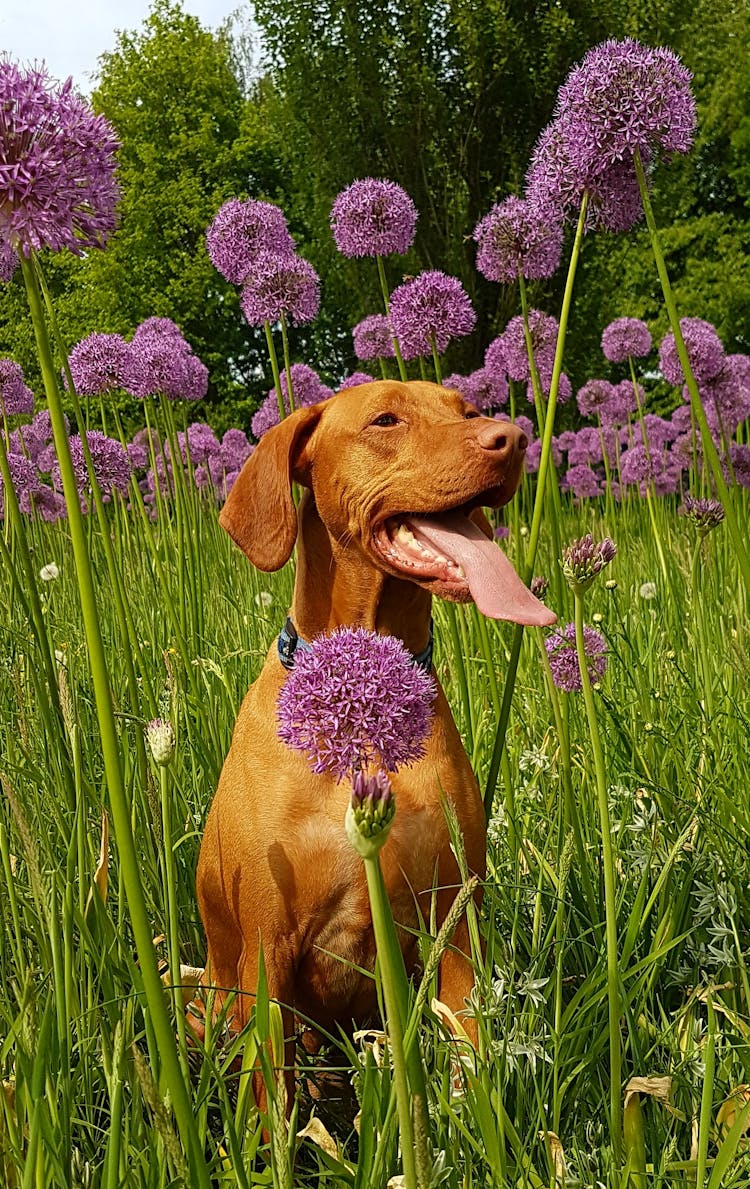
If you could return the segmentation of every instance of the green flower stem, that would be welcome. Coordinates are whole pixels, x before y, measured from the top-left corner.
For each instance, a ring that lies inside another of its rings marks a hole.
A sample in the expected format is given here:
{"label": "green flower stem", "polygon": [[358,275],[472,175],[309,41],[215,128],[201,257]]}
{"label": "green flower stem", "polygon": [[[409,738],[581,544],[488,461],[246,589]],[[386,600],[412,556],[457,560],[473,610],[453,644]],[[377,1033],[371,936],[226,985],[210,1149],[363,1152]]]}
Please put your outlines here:
{"label": "green flower stem", "polygon": [[379,366],[381,374],[382,379],[387,381],[390,377],[389,378],[387,367],[385,361],[382,357],[378,357]]}
{"label": "green flower stem", "polygon": [[[386,317],[390,318],[390,299],[388,286],[385,274],[384,262],[382,257],[378,255],[376,258]],[[392,340],[400,377],[402,381],[407,381],[408,377],[405,365],[396,336],[392,334]]]}
{"label": "green flower stem", "polygon": [[283,399],[278,359],[274,342],[272,330],[270,323],[267,320],[264,324],[264,328],[275,388],[279,408],[280,420],[284,420],[286,416],[286,411]]}
{"label": "green flower stem", "polygon": [[438,351],[434,334],[430,334],[430,338],[431,350],[436,381],[437,384],[443,386],[442,373]]}
{"label": "green flower stem", "polygon": [[610,1131],[616,1168],[620,1165],[622,1156],[621,1047],[620,1021],[621,1013],[619,968],[618,970],[615,876],[605,765],[597,719],[594,698],[588,671],[584,635],[584,599],[574,592],[576,644],[583,696],[588,723],[595,773],[602,845],[602,858],[605,898],[605,922],[610,1064]]}
{"label": "green flower stem", "polygon": [[130,810],[123,779],[119,746],[104,648],[96,605],[93,574],[87,548],[85,529],[68,442],[56,371],[46,326],[39,287],[33,261],[20,257],[63,485],[94,691],[106,779],[119,854],[121,874],[130,914],[149,1015],[161,1057],[164,1079],[169,1091],[183,1143],[190,1156],[191,1170],[199,1189],[210,1189],[209,1176],[199,1141],[187,1088],[181,1072],[152,942],[152,931],[147,912],[132,829]]}
{"label": "green flower stem", "polygon": [[408,1081],[404,1045],[404,1039],[407,1011],[407,986],[403,961],[378,856],[363,859],[366,876],[388,1025],[388,1038],[392,1056],[404,1175],[406,1189],[417,1189],[417,1181],[412,1110],[412,1096]]}
{"label": "green flower stem", "polygon": [[177,906],[175,864],[172,841],[171,818],[172,789],[170,789],[169,770],[167,764],[161,764],[158,769],[160,789],[162,840],[164,869],[164,884],[165,902],[167,906],[167,925],[170,984],[179,1040],[180,1060],[184,1077],[187,1081],[190,1077],[187,1061],[186,1021],[182,1003],[181,980],[179,952],[179,919]]}
{"label": "green flower stem", "polygon": [[[551,458],[551,447],[564,348],[576,272],[583,236],[589,194],[584,193],[581,205],[561,309],[560,322],[548,402],[529,541],[527,546],[525,581],[529,586],[533,576],[545,498],[548,471]],[[513,635],[500,715],[498,720],[485,791],[484,803],[487,819],[491,812],[504,749],[523,636],[523,625],[516,625]]]}
{"label": "green flower stem", "polygon": [[282,312],[280,318],[282,337],[284,363],[287,382],[287,389],[290,409],[290,413],[295,411],[295,407],[291,368],[291,360],[287,325],[284,313]]}
{"label": "green flower stem", "polygon": [[[659,557],[660,564],[665,581],[669,583],[669,573],[656,518],[654,503],[655,490],[653,480],[650,480],[646,488],[647,505],[654,539]],[[644,418],[632,356],[628,356],[629,362],[631,377],[638,413],[643,443],[649,464],[651,462],[648,438],[645,427]]]}
{"label": "green flower stem", "polygon": [[708,725],[715,721],[712,681],[712,670],[709,658],[711,650],[710,634],[706,630],[701,582],[701,555],[703,551],[704,537],[699,533],[693,553],[691,568],[691,586],[693,618],[697,639],[699,663],[702,674],[703,692],[705,700],[705,716]]}
{"label": "green flower stem", "polygon": [[678,356],[689,391],[692,412],[700,430],[704,454],[708,460],[718,497],[724,506],[728,526],[745,586],[746,594],[750,597],[750,557],[744,539],[743,530],[739,524],[731,495],[724,478],[720,461],[708,424],[698,388],[691,367],[665,262],[641,159],[636,149],[634,160],[653,252]]}
{"label": "green flower stem", "polygon": [[710,989],[707,998],[708,1020],[707,1036],[704,1051],[704,1059],[705,1065],[700,1108],[697,1161],[695,1180],[695,1189],[703,1189],[706,1175],[708,1147],[712,1120],[712,1106],[715,1072],[716,1050],[716,1018]]}

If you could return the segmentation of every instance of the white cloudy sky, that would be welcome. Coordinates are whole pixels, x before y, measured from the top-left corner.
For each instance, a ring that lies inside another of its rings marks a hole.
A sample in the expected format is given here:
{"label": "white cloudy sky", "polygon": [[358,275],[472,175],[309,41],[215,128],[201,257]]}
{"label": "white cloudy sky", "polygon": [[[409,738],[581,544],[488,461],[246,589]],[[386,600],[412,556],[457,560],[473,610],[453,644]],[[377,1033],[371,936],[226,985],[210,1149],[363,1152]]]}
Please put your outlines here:
{"label": "white cloudy sky", "polygon": [[[116,29],[135,29],[140,26],[150,7],[149,0],[0,0],[0,54],[4,51],[23,62],[44,60],[52,76],[62,79],[72,75],[78,88],[86,93],[91,89],[91,75],[96,71],[98,55],[114,48]],[[184,0],[183,5],[186,11],[199,17],[204,25],[215,28],[239,5],[239,0]]]}

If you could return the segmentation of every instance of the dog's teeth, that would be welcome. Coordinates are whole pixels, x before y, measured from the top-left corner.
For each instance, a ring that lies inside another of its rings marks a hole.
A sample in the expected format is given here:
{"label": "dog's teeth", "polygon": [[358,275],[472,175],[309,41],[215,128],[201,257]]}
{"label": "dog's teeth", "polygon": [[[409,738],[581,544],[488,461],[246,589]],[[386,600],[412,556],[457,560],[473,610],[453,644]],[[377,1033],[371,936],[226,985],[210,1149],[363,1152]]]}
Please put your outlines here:
{"label": "dog's teeth", "polygon": [[456,570],[458,575],[461,579],[465,579],[466,577],[463,567],[460,564],[456,566]]}
{"label": "dog's teeth", "polygon": [[398,540],[408,544],[411,544],[415,539],[412,532],[402,522],[399,526],[395,535]]}

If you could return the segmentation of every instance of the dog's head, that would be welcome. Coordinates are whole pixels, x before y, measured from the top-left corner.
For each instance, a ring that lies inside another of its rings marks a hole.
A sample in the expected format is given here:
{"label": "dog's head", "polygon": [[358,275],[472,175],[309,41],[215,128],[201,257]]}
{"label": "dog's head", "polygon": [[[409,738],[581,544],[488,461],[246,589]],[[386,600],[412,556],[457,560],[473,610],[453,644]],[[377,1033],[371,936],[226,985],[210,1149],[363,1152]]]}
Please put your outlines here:
{"label": "dog's head", "polygon": [[294,480],[311,490],[320,518],[332,541],[360,550],[377,569],[453,601],[474,601],[486,615],[540,625],[554,622],[554,615],[531,595],[492,538],[492,532],[481,508],[502,506],[512,498],[520,481],[528,439],[516,425],[483,417],[460,393],[430,383],[382,381],[347,389],[321,404],[299,410],[267,432],[243,468],[222,510],[220,522],[259,570],[278,570],[290,557],[297,534],[297,515],[290,489]]}

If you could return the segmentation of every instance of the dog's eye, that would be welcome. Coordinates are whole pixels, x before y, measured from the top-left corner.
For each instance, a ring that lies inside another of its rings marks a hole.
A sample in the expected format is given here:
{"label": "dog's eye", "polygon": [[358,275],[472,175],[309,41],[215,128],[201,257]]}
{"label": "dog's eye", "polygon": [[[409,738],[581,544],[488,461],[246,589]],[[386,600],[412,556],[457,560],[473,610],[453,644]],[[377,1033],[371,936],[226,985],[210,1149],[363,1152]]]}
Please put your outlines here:
{"label": "dog's eye", "polygon": [[394,414],[388,413],[384,413],[377,417],[371,424],[372,426],[385,427],[390,427],[398,424],[398,419]]}
{"label": "dog's eye", "polygon": [[475,410],[469,410],[464,414],[464,419],[471,419],[478,418],[481,414]]}

